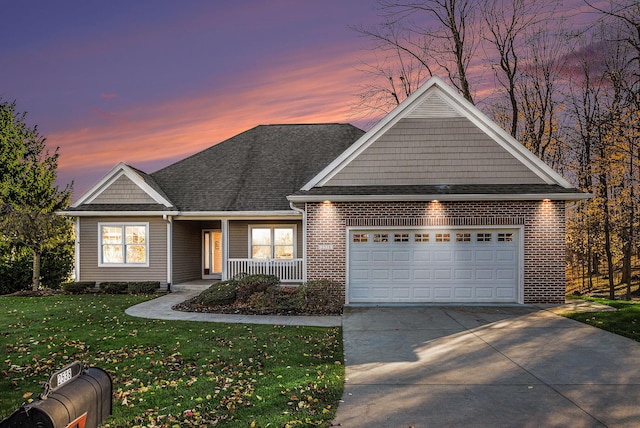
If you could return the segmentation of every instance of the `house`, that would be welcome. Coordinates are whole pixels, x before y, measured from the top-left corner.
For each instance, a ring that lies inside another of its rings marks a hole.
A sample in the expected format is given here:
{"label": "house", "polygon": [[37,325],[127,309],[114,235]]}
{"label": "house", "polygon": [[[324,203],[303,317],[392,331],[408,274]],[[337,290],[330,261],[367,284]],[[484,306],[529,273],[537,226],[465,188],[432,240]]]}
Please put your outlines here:
{"label": "house", "polygon": [[227,279],[242,273],[266,273],[278,275],[284,284],[326,278],[345,284],[345,303],[465,302],[470,303],[563,303],[565,288],[565,203],[590,196],[578,190],[435,76],[367,132],[346,124],[273,125],[258,126],[149,175],[121,162],[63,213],[76,218],[76,279],[90,281],[159,280],[164,286],[196,279]]}

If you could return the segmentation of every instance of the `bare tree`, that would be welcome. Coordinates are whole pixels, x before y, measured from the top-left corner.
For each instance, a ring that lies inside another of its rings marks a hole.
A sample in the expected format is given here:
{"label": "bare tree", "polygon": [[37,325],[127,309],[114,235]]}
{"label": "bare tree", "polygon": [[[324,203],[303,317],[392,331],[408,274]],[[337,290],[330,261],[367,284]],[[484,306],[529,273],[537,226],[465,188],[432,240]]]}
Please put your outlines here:
{"label": "bare tree", "polygon": [[[517,137],[520,112],[519,106],[521,101],[519,97],[517,84],[519,79],[522,62],[526,62],[526,41],[542,26],[547,27],[552,18],[556,4],[555,0],[483,0],[481,10],[482,21],[484,30],[482,47],[484,51],[484,55],[492,70],[496,81],[507,93],[510,112],[504,120],[510,119],[510,123],[504,123],[512,136]],[[523,56],[525,61],[520,61]]]}
{"label": "bare tree", "polygon": [[389,66],[388,57],[384,58],[385,67],[375,66],[370,68],[372,72],[383,72],[386,89],[367,87],[364,93],[390,96],[391,102],[399,103],[417,87],[416,76],[431,76],[435,73],[445,73],[451,83],[470,102],[474,102],[468,75],[468,68],[478,46],[479,39],[475,34],[478,4],[476,0],[423,0],[419,1],[379,0],[378,4],[384,23],[375,28],[353,27],[356,31],[369,38],[375,43],[375,48],[387,53],[391,52],[393,60],[398,60],[393,66]]}

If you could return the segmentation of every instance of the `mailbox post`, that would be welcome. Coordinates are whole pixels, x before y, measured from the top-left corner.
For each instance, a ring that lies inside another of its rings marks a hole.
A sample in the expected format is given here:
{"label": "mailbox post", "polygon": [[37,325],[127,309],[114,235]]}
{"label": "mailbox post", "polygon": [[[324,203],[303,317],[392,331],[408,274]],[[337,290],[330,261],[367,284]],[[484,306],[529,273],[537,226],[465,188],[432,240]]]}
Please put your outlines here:
{"label": "mailbox post", "polygon": [[48,381],[43,386],[44,390],[37,399],[19,409],[6,419],[0,423],[0,428],[34,427],[41,428],[97,428],[99,424],[111,415],[112,409],[112,382],[108,372],[96,367],[88,367],[83,363],[75,362],[54,373]]}

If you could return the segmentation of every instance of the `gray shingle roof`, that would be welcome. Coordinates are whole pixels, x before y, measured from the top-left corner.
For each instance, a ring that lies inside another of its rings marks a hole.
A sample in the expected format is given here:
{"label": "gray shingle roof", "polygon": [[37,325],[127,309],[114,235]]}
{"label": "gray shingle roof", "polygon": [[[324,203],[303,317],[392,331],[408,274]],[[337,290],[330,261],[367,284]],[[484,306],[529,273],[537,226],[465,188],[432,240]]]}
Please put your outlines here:
{"label": "gray shingle roof", "polygon": [[313,177],[364,134],[362,130],[348,124],[304,124],[300,125],[260,125],[155,172],[150,175],[180,211],[273,211],[290,209],[286,196],[296,192]]}

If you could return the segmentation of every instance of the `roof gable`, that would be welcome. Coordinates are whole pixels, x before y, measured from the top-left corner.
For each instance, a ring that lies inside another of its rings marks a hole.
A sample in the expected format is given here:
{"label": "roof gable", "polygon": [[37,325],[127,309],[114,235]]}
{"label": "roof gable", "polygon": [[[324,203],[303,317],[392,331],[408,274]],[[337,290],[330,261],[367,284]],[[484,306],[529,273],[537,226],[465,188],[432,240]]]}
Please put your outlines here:
{"label": "roof gable", "polygon": [[332,186],[452,185],[475,184],[545,184],[571,188],[568,182],[437,77],[432,77],[422,86],[303,187],[303,191],[315,187]]}
{"label": "roof gable", "polygon": [[80,197],[72,206],[74,208],[84,205],[93,204],[103,206],[128,204],[137,205],[143,205],[158,204],[168,208],[173,205],[152,178],[141,171],[121,162],[118,164],[97,183]]}

